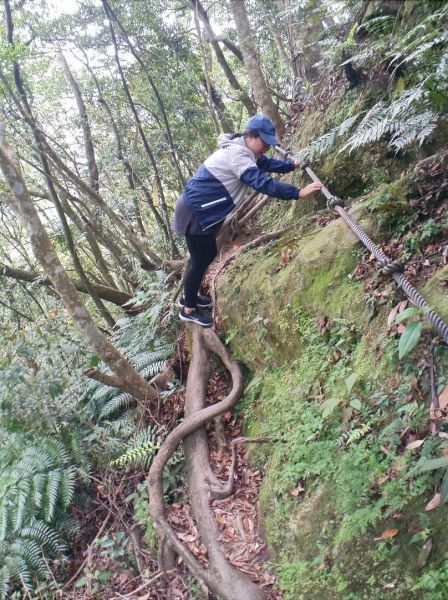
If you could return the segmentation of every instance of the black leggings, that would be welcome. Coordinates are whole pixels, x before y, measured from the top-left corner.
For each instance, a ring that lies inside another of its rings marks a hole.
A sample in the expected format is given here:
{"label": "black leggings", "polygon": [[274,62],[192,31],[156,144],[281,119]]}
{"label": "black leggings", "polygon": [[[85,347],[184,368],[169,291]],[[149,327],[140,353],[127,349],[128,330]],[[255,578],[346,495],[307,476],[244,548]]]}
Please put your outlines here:
{"label": "black leggings", "polygon": [[195,308],[197,303],[197,296],[202,279],[207,268],[217,255],[216,234],[214,233],[203,235],[193,235],[186,232],[186,241],[191,259],[184,277],[184,290],[185,306],[188,308]]}

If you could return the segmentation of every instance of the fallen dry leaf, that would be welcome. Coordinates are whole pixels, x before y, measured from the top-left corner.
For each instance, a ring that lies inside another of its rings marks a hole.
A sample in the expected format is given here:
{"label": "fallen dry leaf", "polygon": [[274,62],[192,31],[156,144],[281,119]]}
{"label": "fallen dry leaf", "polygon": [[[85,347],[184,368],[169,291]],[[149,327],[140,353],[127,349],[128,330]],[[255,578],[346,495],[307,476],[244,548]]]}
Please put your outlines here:
{"label": "fallen dry leaf", "polygon": [[448,385],[446,385],[439,396],[438,400],[439,402],[439,408],[442,410],[447,408],[448,406]]}
{"label": "fallen dry leaf", "polygon": [[405,309],[408,303],[408,300],[403,300],[394,307],[390,312],[387,318],[388,329],[392,326],[393,322],[397,315]]}
{"label": "fallen dry leaf", "polygon": [[276,269],[277,272],[283,268],[289,261],[291,257],[292,251],[291,249],[284,249],[282,253],[279,263]]}
{"label": "fallen dry leaf", "polygon": [[399,533],[399,529],[387,529],[378,537],[373,539],[376,541],[384,540],[393,538],[394,537]]}
{"label": "fallen dry leaf", "polygon": [[408,450],[414,449],[418,448],[422,446],[424,442],[424,440],[416,440],[406,445],[405,449]]}
{"label": "fallen dry leaf", "polygon": [[437,493],[432,499],[426,506],[425,509],[426,511],[430,511],[436,508],[440,505],[441,495],[440,493]]}
{"label": "fallen dry leaf", "polygon": [[396,585],[398,582],[398,580],[394,580],[394,581],[388,583],[383,586],[383,589],[394,589]]}

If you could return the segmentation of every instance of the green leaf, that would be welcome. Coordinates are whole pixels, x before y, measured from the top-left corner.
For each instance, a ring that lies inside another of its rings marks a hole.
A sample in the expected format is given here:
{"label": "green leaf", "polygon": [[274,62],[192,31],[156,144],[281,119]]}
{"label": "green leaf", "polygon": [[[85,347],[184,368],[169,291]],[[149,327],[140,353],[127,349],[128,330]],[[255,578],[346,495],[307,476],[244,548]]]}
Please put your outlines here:
{"label": "green leaf", "polygon": [[398,324],[407,318],[417,315],[420,313],[420,309],[419,309],[415,307],[409,307],[398,314],[393,321],[394,324]]}
{"label": "green leaf", "polygon": [[356,398],[355,398],[351,400],[350,405],[352,407],[356,410],[361,410],[362,405],[360,400]]}
{"label": "green leaf", "polygon": [[413,322],[408,325],[403,333],[400,338],[398,345],[399,355],[399,359],[400,359],[410,352],[417,344],[419,340],[421,334],[422,328],[422,322]]}
{"label": "green leaf", "polygon": [[448,457],[442,457],[430,460],[423,462],[416,466],[415,471],[421,473],[437,469],[439,468],[448,467]]}
{"label": "green leaf", "polygon": [[440,494],[441,494],[440,500],[440,504],[442,505],[446,502],[448,501],[448,469],[445,473],[442,483],[441,488]]}
{"label": "green leaf", "polygon": [[321,408],[323,418],[325,418],[331,414],[341,401],[340,399],[334,398],[329,398],[323,402],[320,408]]}
{"label": "green leaf", "polygon": [[94,368],[98,366],[101,361],[101,360],[98,355],[93,355],[90,359],[88,366],[91,368]]}
{"label": "green leaf", "polygon": [[356,382],[357,378],[357,374],[356,373],[352,373],[346,380],[345,378],[345,382],[349,395],[353,387]]}
{"label": "green leaf", "polygon": [[63,385],[59,382],[54,382],[50,384],[49,389],[49,394],[52,399],[54,399],[58,396],[63,393],[64,389]]}

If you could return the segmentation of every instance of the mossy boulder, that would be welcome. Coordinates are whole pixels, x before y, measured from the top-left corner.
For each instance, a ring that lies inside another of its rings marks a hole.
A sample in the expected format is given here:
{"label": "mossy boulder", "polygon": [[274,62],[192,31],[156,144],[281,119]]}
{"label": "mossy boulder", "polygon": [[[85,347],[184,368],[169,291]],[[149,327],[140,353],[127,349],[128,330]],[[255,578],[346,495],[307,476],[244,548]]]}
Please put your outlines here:
{"label": "mossy boulder", "polygon": [[[373,316],[365,301],[364,283],[351,275],[364,251],[359,241],[342,219],[337,219],[322,227],[306,227],[299,233],[291,231],[269,246],[240,255],[221,281],[218,292],[225,331],[233,355],[247,366],[252,375],[242,403],[246,435],[271,437],[271,442],[251,450],[251,458],[267,473],[261,491],[261,521],[285,600],[315,599],[356,600],[385,598],[442,600],[439,592],[448,580],[448,562],[443,558],[448,549],[443,523],[448,511],[443,507],[429,514],[424,509],[434,490],[433,473],[416,473],[416,464],[441,454],[443,439],[427,435],[428,407],[422,399],[428,388],[416,381],[414,357],[398,362],[396,339],[387,333],[387,316],[391,307],[381,306]],[[378,216],[396,210],[393,199],[405,198],[406,179],[382,187],[351,208],[350,212],[375,241],[381,240],[382,232],[378,227]],[[430,303],[446,314],[445,282],[447,273],[444,267],[421,290]],[[418,450],[406,450],[406,442],[419,439],[423,442]],[[436,553],[425,556],[424,546],[430,538]],[[390,538],[381,536],[386,530],[398,530]],[[441,372],[448,361],[440,362]]]}
{"label": "mossy boulder", "polygon": [[[299,356],[301,344],[300,327],[297,321],[297,311],[301,308],[322,317],[349,319],[359,326],[367,321],[367,308],[363,300],[362,283],[350,278],[357,261],[356,251],[362,246],[343,219],[337,219],[321,229],[312,229],[299,238],[293,232],[286,235],[270,248],[253,251],[242,256],[229,270],[221,282],[219,292],[222,306],[230,307],[222,316],[229,341],[241,330],[248,334],[238,337],[238,343],[234,350],[248,367],[274,365],[279,366]],[[361,203],[349,211],[367,230],[371,229],[368,211],[368,203]]]}
{"label": "mossy boulder", "polygon": [[448,324],[448,265],[437,270],[434,274],[425,284],[420,287],[419,291],[428,303],[440,316]]}

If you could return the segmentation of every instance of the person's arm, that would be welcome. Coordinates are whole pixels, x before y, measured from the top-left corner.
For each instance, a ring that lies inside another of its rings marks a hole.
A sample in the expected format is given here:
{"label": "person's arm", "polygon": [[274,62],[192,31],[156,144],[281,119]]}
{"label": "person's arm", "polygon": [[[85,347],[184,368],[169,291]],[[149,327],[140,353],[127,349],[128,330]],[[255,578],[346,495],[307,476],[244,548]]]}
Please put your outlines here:
{"label": "person's arm", "polygon": [[298,199],[300,190],[296,186],[278,181],[267,175],[256,166],[246,169],[240,176],[241,181],[252,188],[269,196],[276,198],[287,200],[294,199]]}
{"label": "person's arm", "polygon": [[287,173],[292,171],[296,168],[296,164],[294,161],[278,159],[274,158],[269,158],[264,155],[257,159],[256,163],[258,168],[264,172],[283,173]]}
{"label": "person's arm", "polygon": [[243,172],[240,176],[241,181],[254,189],[272,197],[287,200],[303,198],[321,189],[322,184],[314,182],[300,189],[293,185],[280,182],[264,173],[256,167],[250,167]]}

